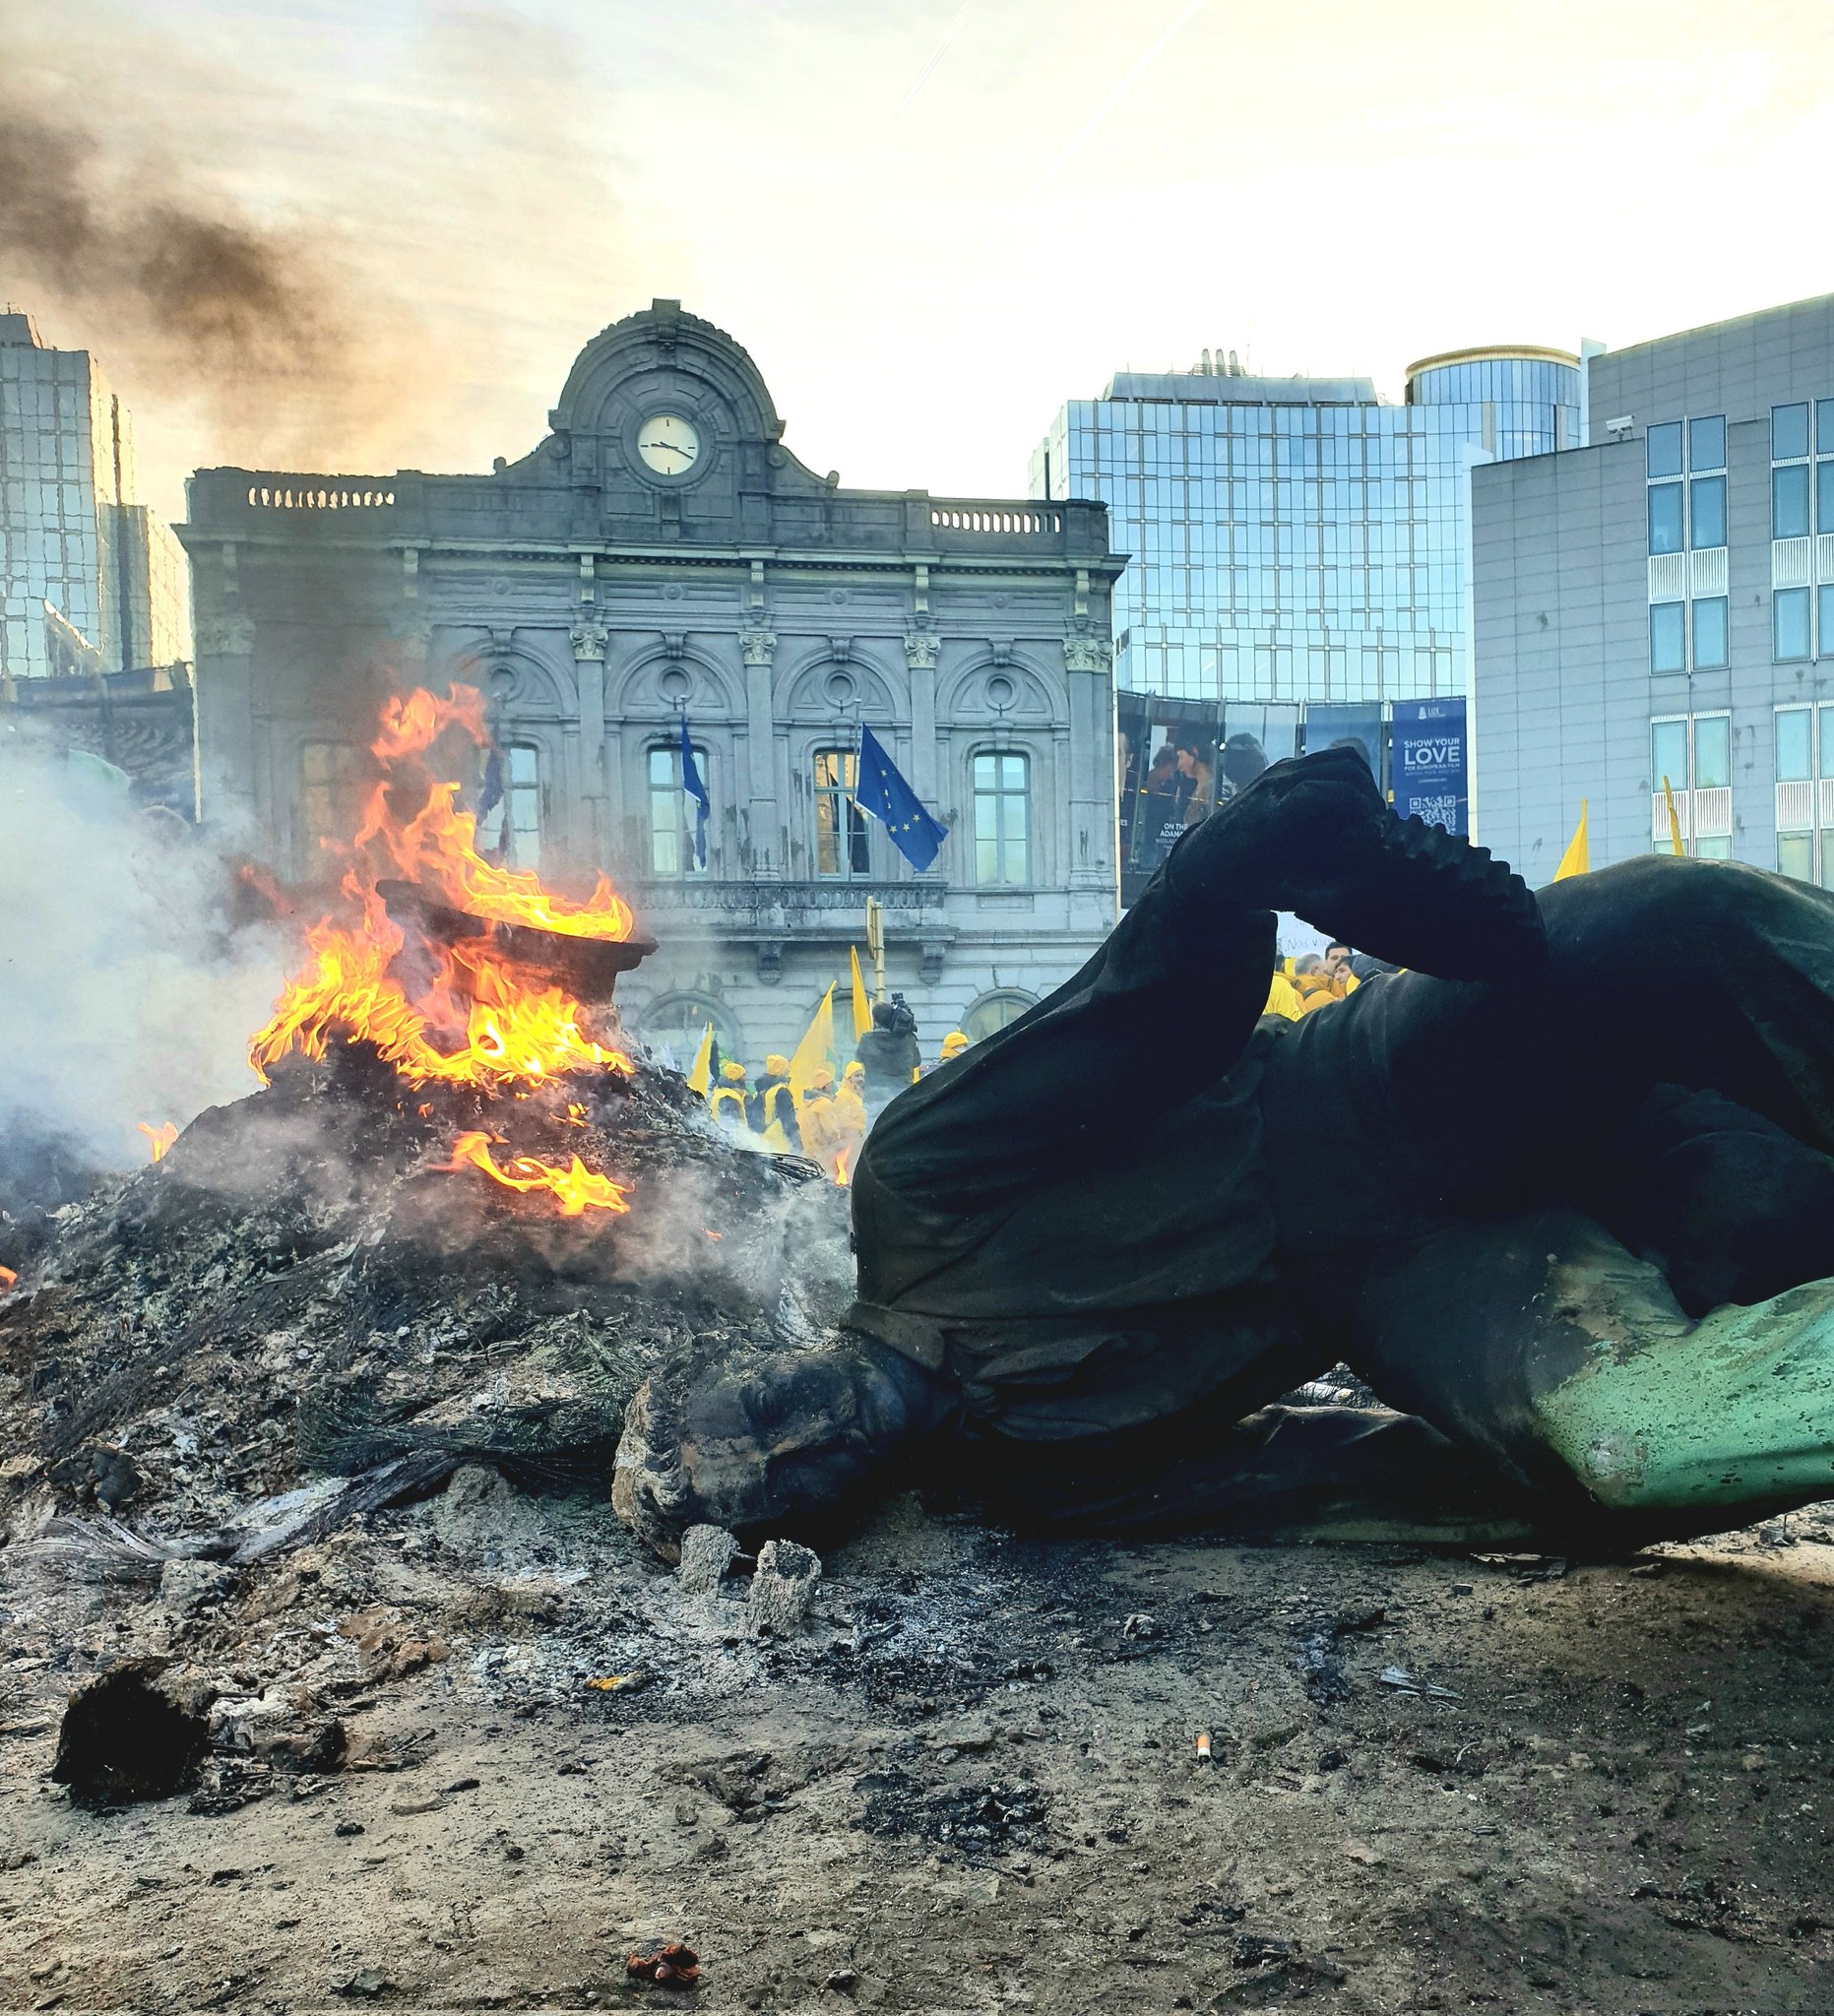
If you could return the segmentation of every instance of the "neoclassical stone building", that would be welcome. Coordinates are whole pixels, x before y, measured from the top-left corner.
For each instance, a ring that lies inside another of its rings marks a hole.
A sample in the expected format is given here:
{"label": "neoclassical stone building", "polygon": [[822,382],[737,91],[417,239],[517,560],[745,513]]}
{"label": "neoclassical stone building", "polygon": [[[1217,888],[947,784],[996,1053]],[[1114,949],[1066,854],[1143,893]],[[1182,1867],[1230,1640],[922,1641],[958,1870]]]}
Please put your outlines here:
{"label": "neoclassical stone building", "polygon": [[[484,837],[560,884],[603,866],[660,949],[619,990],[634,1032],[680,1054],[712,1018],[727,1049],[753,1062],[792,1041],[863,934],[866,898],[884,905],[888,985],[908,993],[928,1051],[956,1024],[984,1035],[1083,962],[1117,911],[1109,595],[1123,558],[1109,552],[1105,505],[938,499],[923,492],[848,491],[795,459],[759,371],[735,341],[664,299],[600,333],[579,355],[537,449],[487,475],[380,477],[217,469],[193,476],[183,539],[194,569],[202,813],[297,877],[315,872],[322,838],[348,832],[379,699],[406,684],[469,680],[488,693],[506,790]],[[848,796],[862,721],[950,832],[933,868],[916,875]],[[693,802],[682,793],[679,752],[683,717],[712,799],[705,867],[695,859]]]}

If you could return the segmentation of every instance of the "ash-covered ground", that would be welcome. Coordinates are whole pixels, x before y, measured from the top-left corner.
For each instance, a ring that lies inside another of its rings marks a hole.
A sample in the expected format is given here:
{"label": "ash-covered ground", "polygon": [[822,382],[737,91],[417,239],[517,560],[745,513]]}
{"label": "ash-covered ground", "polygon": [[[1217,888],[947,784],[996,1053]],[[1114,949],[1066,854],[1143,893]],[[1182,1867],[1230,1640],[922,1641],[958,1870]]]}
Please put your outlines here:
{"label": "ash-covered ground", "polygon": [[[1834,2006],[1829,1694],[1834,1530],[1813,1512],[1718,1543],[1598,1563],[1412,1549],[1026,1542],[904,1497],[827,1559],[809,1629],[785,1640],[752,1635],[743,1561],[715,1594],[691,1593],[614,1521],[606,1479],[622,1402],[658,1356],[720,1334],[795,1349],[833,1319],[849,1289],[844,1198],[795,1162],[739,1153],[711,1135],[668,1075],[517,1102],[517,1151],[584,1160],[633,1187],[629,1216],[564,1219],[471,1170],[441,1171],[456,1126],[488,1124],[488,1108],[366,1086],[352,1054],[198,1119],[159,1166],[48,1216],[0,1225],[0,1259],[21,1277],[0,1305],[0,2003],[25,2008],[659,2007],[1086,2012],[1299,2006],[1339,2011],[1808,2009]],[[149,1657],[209,1732],[204,1756],[167,1798],[81,1798],[50,1777],[66,1701],[97,1676]],[[701,1960],[694,1986],[636,1981],[625,1959],[645,1939],[683,1939]]]}

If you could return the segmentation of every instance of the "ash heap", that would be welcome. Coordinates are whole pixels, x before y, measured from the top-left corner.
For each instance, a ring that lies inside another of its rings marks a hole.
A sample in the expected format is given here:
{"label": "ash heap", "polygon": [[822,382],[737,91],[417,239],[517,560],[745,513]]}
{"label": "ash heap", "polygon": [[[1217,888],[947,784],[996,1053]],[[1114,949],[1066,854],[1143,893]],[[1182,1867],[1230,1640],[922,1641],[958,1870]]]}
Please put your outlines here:
{"label": "ash heap", "polygon": [[60,1553],[152,1579],[170,1561],[250,1562],[318,1541],[357,1514],[434,1490],[465,1462],[485,1460],[526,1484],[583,1484],[611,1520],[608,1477],[625,1402],[652,1364],[692,1343],[727,1338],[768,1348],[804,1341],[849,1292],[844,1197],[801,1158],[745,1152],[715,1133],[678,1075],[635,1063],[618,1044],[614,982],[653,948],[633,935],[633,914],[604,878],[578,904],[482,857],[439,758],[455,741],[487,744],[480,695],[455,686],[443,700],[421,690],[388,704],[372,749],[380,774],[347,849],[337,904],[306,934],[306,959],[249,1047],[262,1090],[202,1114],[126,1185],[0,1226],[0,1439],[5,1443],[5,1537],[40,1562]]}

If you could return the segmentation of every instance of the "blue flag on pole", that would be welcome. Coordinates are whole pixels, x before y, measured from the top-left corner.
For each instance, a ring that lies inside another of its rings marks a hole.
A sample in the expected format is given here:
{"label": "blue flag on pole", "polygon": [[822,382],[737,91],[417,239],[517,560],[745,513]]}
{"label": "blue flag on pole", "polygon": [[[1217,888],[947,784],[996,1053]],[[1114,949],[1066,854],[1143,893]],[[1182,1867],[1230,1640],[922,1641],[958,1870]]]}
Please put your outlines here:
{"label": "blue flag on pole", "polygon": [[923,805],[868,727],[861,724],[855,801],[862,811],[881,820],[893,844],[917,872],[931,866],[948,832]]}
{"label": "blue flag on pole", "polygon": [[684,712],[680,724],[680,760],[683,791],[697,801],[695,828],[695,856],[697,866],[704,868],[707,860],[706,828],[710,810],[709,794],[698,769]]}

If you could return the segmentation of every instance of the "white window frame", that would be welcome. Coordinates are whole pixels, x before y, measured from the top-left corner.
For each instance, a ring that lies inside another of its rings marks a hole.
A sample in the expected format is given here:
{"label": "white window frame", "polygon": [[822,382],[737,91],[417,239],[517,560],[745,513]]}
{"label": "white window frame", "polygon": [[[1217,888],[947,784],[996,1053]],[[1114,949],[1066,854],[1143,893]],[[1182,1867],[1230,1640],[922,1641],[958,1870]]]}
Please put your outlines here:
{"label": "white window frame", "polygon": [[[1661,725],[1683,723],[1686,729],[1686,776],[1681,780],[1669,779],[1683,846],[1688,855],[1728,858],[1734,828],[1732,773],[1733,743],[1732,710],[1710,709],[1697,713],[1671,712],[1650,716],[1652,774],[1654,770],[1654,730]],[[1728,784],[1698,788],[1693,781],[1697,773],[1696,740],[1698,724],[1709,720],[1727,723]],[[1651,774],[1652,851],[1669,851],[1674,844],[1662,777]],[[1711,845],[1703,851],[1703,841]]]}
{"label": "white window frame", "polygon": [[[697,861],[695,846],[695,815],[682,782],[679,735],[670,740],[650,739],[644,747],[645,828],[645,873],[652,879],[672,882],[711,875],[714,855],[713,823],[709,818],[708,860],[704,866]],[[658,864],[658,842],[667,836],[660,809],[661,801],[672,798],[675,812],[674,839],[678,856],[676,866],[666,867]],[[702,783],[711,796],[710,760],[705,746],[689,742]],[[653,765],[658,754],[669,758],[670,785],[658,785]]]}
{"label": "white window frame", "polygon": [[[1022,748],[983,746],[969,753],[970,839],[974,850],[976,887],[990,889],[1024,889],[1034,886],[1037,879],[1033,782],[1034,764],[1030,752]],[[1005,854],[1010,842],[1005,830],[1007,800],[1017,797],[1023,808],[1023,832],[1018,841],[1022,857],[1020,874],[1016,879],[1005,874]],[[984,758],[1000,765],[1010,758],[1020,765],[1021,782],[1017,792],[1005,790],[996,773],[995,788],[983,792],[979,786],[979,765]],[[980,874],[980,811],[983,798],[994,806],[995,832],[989,837],[995,851],[995,873],[989,878]]]}
{"label": "white window frame", "polygon": [[1811,879],[1821,887],[1834,886],[1834,701],[1810,699],[1780,702],[1773,706],[1773,774],[1777,749],[1776,719],[1787,713],[1806,713],[1809,718],[1809,777],[1804,780],[1775,780],[1775,831],[1779,846],[1778,867],[1781,873],[1781,842],[1785,837],[1807,838],[1811,841]]}
{"label": "white window frame", "polygon": [[[857,806],[858,747],[824,740],[810,747],[807,772],[810,788],[810,865],[812,879],[825,882],[867,882],[873,880],[871,832],[865,813]],[[842,839],[841,865],[831,868],[822,867],[823,802],[830,804],[835,833]],[[822,782],[821,764],[824,757],[842,758],[837,779],[831,783]]]}

